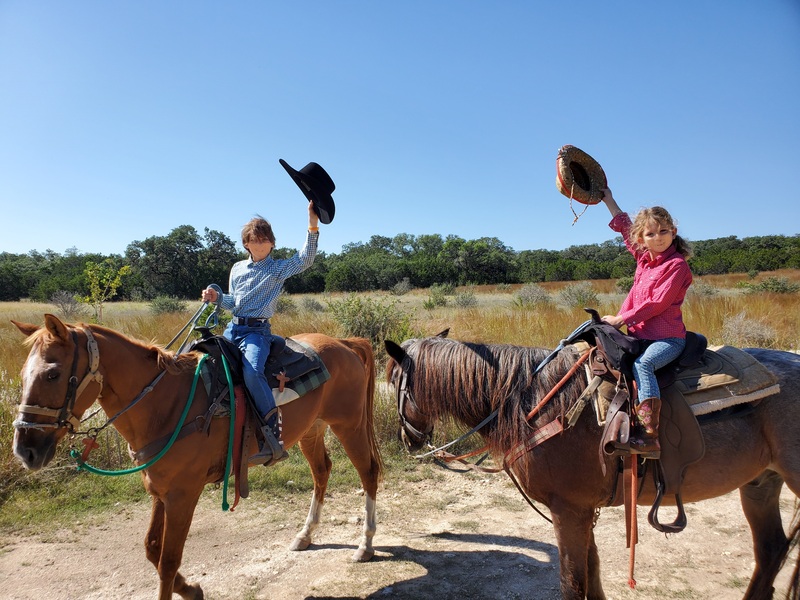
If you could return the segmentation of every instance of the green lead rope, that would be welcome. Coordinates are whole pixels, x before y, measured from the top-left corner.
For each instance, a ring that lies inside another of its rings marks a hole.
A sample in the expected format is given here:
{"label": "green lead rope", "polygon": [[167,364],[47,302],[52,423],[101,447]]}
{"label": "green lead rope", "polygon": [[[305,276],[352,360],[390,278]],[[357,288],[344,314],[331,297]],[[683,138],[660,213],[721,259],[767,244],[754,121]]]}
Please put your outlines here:
{"label": "green lead rope", "polygon": [[223,481],[223,490],[222,511],[228,511],[230,506],[227,500],[228,486],[228,481],[231,470],[235,427],[235,413],[236,409],[235,404],[234,388],[229,367],[228,362],[223,353],[222,360],[228,384],[230,399],[230,419],[228,448],[225,471]]}
{"label": "green lead rope", "polygon": [[[84,470],[98,475],[109,476],[120,476],[135,473],[147,469],[163,457],[169,450],[179,435],[192,404],[195,394],[202,367],[208,357],[207,353],[201,357],[196,368],[192,385],[186,405],[174,432],[165,446],[158,454],[144,464],[136,467],[115,471],[100,469],[89,464],[82,460],[80,452],[76,449],[70,450],[70,456],[76,461],[78,470]],[[230,506],[227,500],[228,480],[231,470],[234,432],[235,404],[232,380],[227,360],[223,357],[223,363],[229,387],[231,410],[229,439],[223,485],[223,494],[222,507],[223,511],[228,511]]]}

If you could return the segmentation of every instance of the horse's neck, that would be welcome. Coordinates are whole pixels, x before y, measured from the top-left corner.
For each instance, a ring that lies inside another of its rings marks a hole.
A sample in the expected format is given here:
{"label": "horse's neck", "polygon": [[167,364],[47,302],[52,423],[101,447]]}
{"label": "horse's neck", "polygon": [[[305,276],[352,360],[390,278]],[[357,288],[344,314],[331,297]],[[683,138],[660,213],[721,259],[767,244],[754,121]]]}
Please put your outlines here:
{"label": "horse's neck", "polygon": [[157,354],[145,347],[115,332],[98,336],[100,359],[104,379],[103,390],[99,403],[109,418],[119,415],[114,424],[122,436],[133,446],[141,430],[139,423],[149,421],[156,422],[169,417],[169,413],[174,411],[172,402],[157,401],[157,399],[175,396],[171,392],[180,378],[166,374],[155,382],[162,370],[159,365]]}

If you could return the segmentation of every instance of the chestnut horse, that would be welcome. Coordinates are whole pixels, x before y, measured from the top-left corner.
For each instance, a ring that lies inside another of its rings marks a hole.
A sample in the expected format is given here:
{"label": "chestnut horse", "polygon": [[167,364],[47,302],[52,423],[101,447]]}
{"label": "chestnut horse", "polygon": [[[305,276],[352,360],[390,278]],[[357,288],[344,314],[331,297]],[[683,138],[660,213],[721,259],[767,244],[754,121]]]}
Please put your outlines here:
{"label": "chestnut horse", "polygon": [[[22,397],[14,440],[14,453],[28,469],[42,469],[53,457],[57,445],[71,430],[96,399],[109,418],[121,412],[113,423],[133,452],[172,434],[187,403],[200,354],[174,354],[159,347],[136,341],[116,331],[96,325],[67,325],[48,313],[43,326],[14,322],[32,347],[22,370]],[[308,548],[313,530],[318,524],[332,464],[323,440],[328,425],[336,435],[359,474],[366,496],[365,518],[362,538],[353,560],[366,561],[374,555],[372,540],[376,529],[375,502],[382,465],[373,427],[373,405],[375,369],[371,343],[364,338],[338,339],[309,332],[295,337],[313,347],[330,371],[330,379],[316,389],[283,407],[283,436],[287,448],[297,442],[312,471],[314,489],[308,516],[290,549],[301,550]],[[159,600],[170,600],[175,592],[185,599],[203,599],[201,586],[187,581],[178,570],[195,508],[205,485],[223,479],[226,467],[230,418],[213,418],[207,433],[195,432],[178,439],[162,458],[141,472],[145,488],[152,497],[152,514],[145,540],[146,556],[159,572]],[[185,422],[205,415],[210,405],[203,385],[196,385],[196,395]],[[166,373],[141,400],[131,403],[161,372]]]}
{"label": "chestnut horse", "polygon": [[[580,369],[549,402],[543,403],[549,393],[581,358],[575,346],[567,345],[536,374],[536,367],[550,354],[550,350],[506,345],[482,345],[435,337],[405,341],[401,346],[387,340],[387,381],[396,388],[402,436],[411,451],[419,450],[427,440],[439,418],[450,419],[472,429],[497,410],[497,416],[478,430],[494,455],[500,459],[514,448],[509,468],[528,497],[549,507],[559,550],[561,593],[566,600],[605,599],[600,576],[600,564],[592,523],[599,509],[610,504],[615,492],[616,458],[606,457],[606,470],[602,471],[598,452],[602,432],[591,409],[584,410],[572,428],[546,427],[560,422],[588,384]],[[779,378],[781,393],[765,398],[750,411],[737,416],[704,421],[701,425],[706,447],[704,459],[688,467],[682,487],[683,501],[693,502],[715,497],[739,489],[743,510],[752,532],[756,566],[744,598],[757,599],[772,598],[774,580],[792,544],[798,541],[797,525],[787,538],[780,519],[779,498],[784,481],[796,496],[800,491],[800,356],[787,352],[753,349],[747,351]],[[638,500],[642,505],[652,505],[656,489],[648,476]],[[531,436],[537,430],[544,438],[551,429],[557,433],[541,442]],[[542,402],[542,408],[528,421],[529,412]],[[797,597],[795,582],[790,591]]]}

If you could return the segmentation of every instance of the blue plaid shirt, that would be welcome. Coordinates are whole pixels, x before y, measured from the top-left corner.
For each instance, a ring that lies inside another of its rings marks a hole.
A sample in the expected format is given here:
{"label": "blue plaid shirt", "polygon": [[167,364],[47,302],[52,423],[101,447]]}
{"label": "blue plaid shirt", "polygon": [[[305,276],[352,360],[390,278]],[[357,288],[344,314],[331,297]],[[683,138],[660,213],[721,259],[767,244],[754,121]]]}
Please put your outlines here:
{"label": "blue plaid shirt", "polygon": [[272,318],[278,298],[282,290],[284,281],[289,277],[301,273],[313,264],[317,249],[319,233],[309,231],[302,249],[289,259],[273,259],[271,255],[260,261],[253,263],[252,258],[235,263],[231,269],[229,280],[229,293],[221,295],[220,307],[231,311],[236,317],[265,318]]}

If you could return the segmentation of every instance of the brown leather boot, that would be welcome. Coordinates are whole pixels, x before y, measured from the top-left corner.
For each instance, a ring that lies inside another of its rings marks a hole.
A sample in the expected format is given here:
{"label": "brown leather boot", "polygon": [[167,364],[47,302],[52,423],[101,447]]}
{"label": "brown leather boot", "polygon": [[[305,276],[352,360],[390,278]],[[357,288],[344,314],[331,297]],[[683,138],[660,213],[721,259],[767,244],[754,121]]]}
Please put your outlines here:
{"label": "brown leather boot", "polygon": [[660,398],[653,397],[641,401],[636,408],[636,413],[640,425],[635,433],[630,436],[630,450],[631,454],[638,454],[646,458],[652,458],[656,459],[660,458],[659,426],[661,402]]}
{"label": "brown leather boot", "polygon": [[263,439],[258,453],[251,456],[248,461],[250,466],[261,465],[270,466],[288,458],[288,454],[285,450],[281,438],[281,431],[282,427],[280,410],[276,408],[265,416],[266,425],[261,428],[261,432]]}

